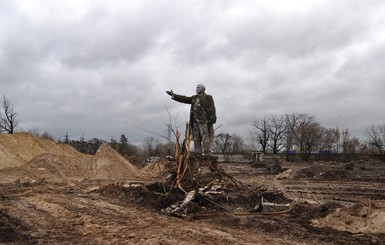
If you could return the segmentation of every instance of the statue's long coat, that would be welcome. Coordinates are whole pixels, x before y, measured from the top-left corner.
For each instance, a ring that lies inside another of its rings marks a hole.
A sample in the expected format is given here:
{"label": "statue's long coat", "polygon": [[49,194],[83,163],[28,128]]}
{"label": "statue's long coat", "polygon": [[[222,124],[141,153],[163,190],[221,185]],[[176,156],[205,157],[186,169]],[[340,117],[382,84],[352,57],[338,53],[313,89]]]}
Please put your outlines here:
{"label": "statue's long coat", "polygon": [[212,96],[204,93],[191,96],[186,96],[175,94],[173,94],[172,99],[182,103],[191,104],[190,115],[190,125],[192,125],[196,122],[204,124],[206,123],[210,126],[216,122],[216,111],[214,101]]}

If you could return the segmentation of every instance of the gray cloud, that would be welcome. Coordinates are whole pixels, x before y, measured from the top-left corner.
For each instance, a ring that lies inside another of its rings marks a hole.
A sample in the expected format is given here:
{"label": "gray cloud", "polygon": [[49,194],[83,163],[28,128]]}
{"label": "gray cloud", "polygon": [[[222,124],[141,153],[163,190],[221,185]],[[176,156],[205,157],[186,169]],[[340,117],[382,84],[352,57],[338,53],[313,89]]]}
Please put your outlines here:
{"label": "gray cloud", "polygon": [[172,88],[177,93],[192,95],[198,82],[205,82],[208,92],[214,96],[218,112],[218,125],[223,125],[220,130],[247,136],[253,121],[272,114],[283,114],[296,112],[313,114],[324,126],[335,127],[337,121],[359,136],[363,136],[365,128],[373,124],[384,123],[383,111],[384,71],[385,50],[383,44],[385,40],[385,4],[380,1],[292,1],[290,5],[283,1],[111,1],[77,1],[55,2],[40,0],[32,4],[22,1],[1,1],[0,6],[0,77],[1,93],[6,95],[14,104],[20,116],[20,125],[24,130],[37,129],[46,130],[58,137],[63,137],[67,131],[71,137],[99,137],[107,139],[125,133],[131,142],[140,142],[150,134],[144,130],[162,133],[168,122],[168,112],[181,125],[188,120],[189,106],[171,101],[164,91]]}

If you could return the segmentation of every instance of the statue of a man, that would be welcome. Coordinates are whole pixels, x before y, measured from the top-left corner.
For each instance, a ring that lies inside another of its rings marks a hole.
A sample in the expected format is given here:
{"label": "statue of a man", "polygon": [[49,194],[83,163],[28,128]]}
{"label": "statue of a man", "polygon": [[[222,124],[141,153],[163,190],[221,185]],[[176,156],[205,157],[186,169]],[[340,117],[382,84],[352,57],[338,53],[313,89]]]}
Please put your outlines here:
{"label": "statue of a man", "polygon": [[216,122],[216,111],[214,101],[212,96],[205,93],[205,86],[202,84],[198,84],[196,88],[196,95],[191,96],[187,96],[175,94],[172,90],[165,92],[174,100],[182,103],[191,104],[190,115],[190,132],[192,132],[192,139],[194,142],[194,152],[202,154],[202,146],[203,144],[204,154],[208,156],[211,152],[211,145],[214,138],[214,130],[213,126]]}

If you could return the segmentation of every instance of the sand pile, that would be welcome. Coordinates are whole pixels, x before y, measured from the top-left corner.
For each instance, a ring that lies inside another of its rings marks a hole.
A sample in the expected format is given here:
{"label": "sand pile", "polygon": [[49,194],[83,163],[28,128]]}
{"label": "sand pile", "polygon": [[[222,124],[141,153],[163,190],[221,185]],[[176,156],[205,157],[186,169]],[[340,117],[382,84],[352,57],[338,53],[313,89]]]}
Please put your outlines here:
{"label": "sand pile", "polygon": [[141,170],[146,176],[151,177],[157,177],[162,176],[167,169],[166,170],[166,165],[164,162],[160,161],[153,161],[143,167]]}
{"label": "sand pile", "polygon": [[14,154],[7,149],[2,145],[0,140],[0,169],[12,167],[17,167],[22,165],[25,164],[25,160],[20,157],[19,156]]}
{"label": "sand pile", "polygon": [[133,177],[137,178],[141,176],[141,175],[137,168],[122,156],[106,144],[102,144],[99,148],[93,160],[92,169],[92,178],[102,178],[102,179],[106,178],[110,179],[116,178]]}
{"label": "sand pile", "polygon": [[364,203],[360,202],[350,207],[345,207],[337,209],[336,211],[321,219],[313,221],[313,225],[321,227],[330,227],[334,229],[344,231],[348,231],[354,233],[385,233],[385,207],[380,205],[374,201],[368,201],[368,203]]}
{"label": "sand pile", "polygon": [[87,179],[120,179],[124,178],[131,179],[136,179],[141,177],[141,173],[136,168],[136,167],[107,145],[102,145],[94,156],[80,153],[70,146],[63,144],[57,144],[51,140],[39,138],[26,133],[20,133],[12,135],[0,135],[0,177],[2,181],[11,181],[19,179],[29,179],[33,181],[40,179],[49,179],[55,181],[60,181],[70,179],[76,180]]}
{"label": "sand pile", "polygon": [[86,156],[80,157],[61,156],[52,154],[41,154],[30,161],[25,165],[21,167],[28,175],[32,179],[42,179],[42,178],[54,180],[77,179],[82,179],[88,177],[90,170],[90,162],[91,158]]}
{"label": "sand pile", "polygon": [[[22,132],[24,133],[8,134],[0,134],[0,169],[10,167],[20,166],[20,162],[23,161],[26,163],[34,158],[39,155],[47,153],[52,154],[63,156],[77,157],[84,154],[79,153],[75,149],[68,145],[62,144],[57,144],[51,140],[38,137],[32,135],[28,133]],[[18,159],[14,164],[10,164],[12,160],[10,158]]]}

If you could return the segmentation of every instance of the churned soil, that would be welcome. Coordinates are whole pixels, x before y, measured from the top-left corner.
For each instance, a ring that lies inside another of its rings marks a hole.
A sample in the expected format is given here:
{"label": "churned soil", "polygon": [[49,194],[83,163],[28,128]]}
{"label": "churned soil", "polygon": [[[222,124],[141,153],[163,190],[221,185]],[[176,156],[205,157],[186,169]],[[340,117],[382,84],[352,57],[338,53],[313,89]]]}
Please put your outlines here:
{"label": "churned soil", "polygon": [[[385,163],[368,160],[342,163],[315,162],[311,163],[267,163],[256,165],[249,163],[220,163],[219,167],[226,173],[222,179],[215,179],[209,188],[196,189],[196,195],[188,203],[184,192],[167,182],[171,174],[169,170],[173,163],[163,159],[150,163],[140,170],[105,144],[92,157],[77,152],[71,147],[23,133],[11,135],[0,135],[0,244],[385,244]],[[174,215],[166,210],[182,205],[182,213]]]}

